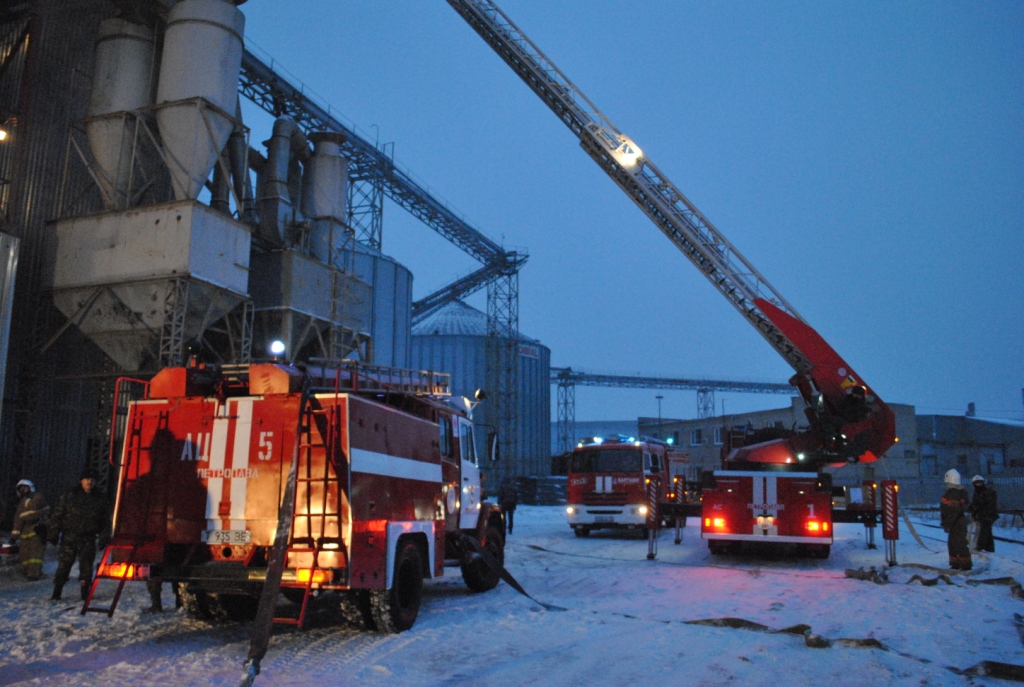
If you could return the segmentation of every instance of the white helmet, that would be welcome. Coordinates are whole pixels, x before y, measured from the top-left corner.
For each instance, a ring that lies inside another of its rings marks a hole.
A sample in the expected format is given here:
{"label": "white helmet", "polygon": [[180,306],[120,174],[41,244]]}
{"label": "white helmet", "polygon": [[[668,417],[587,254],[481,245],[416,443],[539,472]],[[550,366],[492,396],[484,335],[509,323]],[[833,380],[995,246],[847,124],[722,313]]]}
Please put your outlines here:
{"label": "white helmet", "polygon": [[945,473],[944,480],[945,484],[956,485],[961,485],[961,477],[959,472],[955,469],[950,469]]}
{"label": "white helmet", "polygon": [[27,486],[32,492],[36,492],[34,485],[31,481],[26,479],[22,479],[17,483],[16,488],[16,492],[22,486]]}
{"label": "white helmet", "polygon": [[984,484],[986,481],[984,477],[980,475],[976,475],[971,478],[971,483],[976,483],[980,482]]}

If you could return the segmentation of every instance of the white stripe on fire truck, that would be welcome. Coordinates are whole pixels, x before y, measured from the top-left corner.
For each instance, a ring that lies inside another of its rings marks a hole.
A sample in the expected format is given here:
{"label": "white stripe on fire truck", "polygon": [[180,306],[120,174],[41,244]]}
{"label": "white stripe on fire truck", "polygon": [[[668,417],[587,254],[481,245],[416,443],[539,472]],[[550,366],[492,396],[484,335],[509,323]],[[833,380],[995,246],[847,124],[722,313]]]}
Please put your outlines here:
{"label": "white stripe on fire truck", "polygon": [[251,441],[252,422],[254,399],[238,399],[236,411],[232,414],[236,416],[232,456],[232,469],[231,474],[238,476],[230,480],[230,530],[243,530],[247,529],[245,514],[248,481],[247,472],[249,465],[249,453]]}
{"label": "white stripe on fire truck", "polygon": [[[213,423],[212,439],[208,455],[209,465],[208,475],[222,475],[225,464],[228,434],[230,425],[230,416],[227,405],[218,407]],[[209,529],[220,529],[220,518],[218,514],[219,505],[223,495],[224,477],[207,477],[207,491],[208,495],[206,513]]]}
{"label": "white stripe on fire truck", "polygon": [[441,464],[426,462],[379,453],[363,449],[351,448],[351,469],[353,473],[364,473],[415,480],[441,483]]}

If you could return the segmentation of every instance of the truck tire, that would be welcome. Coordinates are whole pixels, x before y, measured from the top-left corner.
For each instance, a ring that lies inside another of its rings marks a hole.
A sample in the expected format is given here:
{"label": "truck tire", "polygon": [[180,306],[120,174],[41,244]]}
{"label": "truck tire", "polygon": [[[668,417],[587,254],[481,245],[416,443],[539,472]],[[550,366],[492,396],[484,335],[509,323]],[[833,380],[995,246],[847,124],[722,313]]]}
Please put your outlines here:
{"label": "truck tire", "polygon": [[824,559],[828,559],[830,555],[831,545],[811,545],[808,547],[811,558]]}
{"label": "truck tire", "polygon": [[415,622],[422,599],[423,577],[422,559],[419,548],[412,540],[399,541],[395,563],[392,589],[380,591],[375,590],[370,592],[371,614],[374,630],[386,633],[398,633],[410,628]]}
{"label": "truck tire", "polygon": [[[501,579],[501,571],[492,569],[483,558],[478,557],[470,563],[460,567],[464,581],[468,588],[474,592],[484,592],[495,588]],[[504,566],[504,540],[501,532],[496,526],[490,525],[486,528],[486,540],[483,547],[500,565]]]}
{"label": "truck tire", "polygon": [[376,629],[371,610],[371,599],[369,590],[361,589],[341,591],[339,603],[341,615],[347,623],[358,629],[372,630]]}
{"label": "truck tire", "polygon": [[576,527],[572,529],[577,537],[585,537],[589,536],[590,532],[589,528],[583,527]]}
{"label": "truck tire", "polygon": [[211,619],[217,622],[247,622],[253,620],[258,612],[259,598],[244,594],[208,594],[208,605],[211,615]]}
{"label": "truck tire", "polygon": [[180,584],[180,596],[184,610],[189,617],[200,620],[210,620],[214,617],[211,612],[209,595],[196,585],[188,584]]}

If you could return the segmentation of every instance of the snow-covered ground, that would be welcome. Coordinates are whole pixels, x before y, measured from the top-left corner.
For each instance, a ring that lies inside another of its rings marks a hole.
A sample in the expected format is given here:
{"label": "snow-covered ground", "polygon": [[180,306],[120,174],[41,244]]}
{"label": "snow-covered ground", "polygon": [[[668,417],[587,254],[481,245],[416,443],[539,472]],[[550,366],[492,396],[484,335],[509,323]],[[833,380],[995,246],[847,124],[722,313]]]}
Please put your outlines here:
{"label": "snow-covered ground", "polygon": [[[539,603],[526,598],[504,583],[484,595],[467,592],[456,569],[445,578],[428,583],[420,616],[412,630],[393,636],[356,631],[324,608],[311,629],[276,628],[256,686],[357,685],[771,685],[1006,685],[1008,681],[958,672],[989,661],[1022,665],[1024,650],[1013,615],[1024,612],[1024,603],[1007,583],[984,584],[1005,577],[1024,582],[1024,546],[997,541],[997,554],[975,556],[975,569],[926,586],[910,578],[937,579],[947,562],[942,531],[918,521],[925,549],[902,526],[895,567],[886,567],[880,530],[875,550],[867,549],[861,525],[839,525],[830,560],[710,556],[692,519],[680,546],[673,545],[671,532],[662,532],[658,560],[646,560],[646,541],[601,532],[583,540],[572,536],[560,507],[520,507],[505,554],[508,570]],[[248,646],[249,625],[214,625],[189,619],[182,611],[153,615],[140,613],[149,604],[144,585],[130,584],[114,617],[79,614],[80,605],[49,602],[55,550],[49,547],[45,582],[27,583],[10,568],[0,570],[0,685],[238,685]],[[874,568],[889,576],[884,584],[845,577],[844,570]],[[696,624],[691,621],[737,618],[763,627],[742,623]],[[827,647],[813,649],[799,632],[820,636]],[[999,529],[997,535],[1024,541],[1021,529]],[[170,591],[165,588],[165,606],[173,607]],[[74,578],[65,591],[76,592]]]}

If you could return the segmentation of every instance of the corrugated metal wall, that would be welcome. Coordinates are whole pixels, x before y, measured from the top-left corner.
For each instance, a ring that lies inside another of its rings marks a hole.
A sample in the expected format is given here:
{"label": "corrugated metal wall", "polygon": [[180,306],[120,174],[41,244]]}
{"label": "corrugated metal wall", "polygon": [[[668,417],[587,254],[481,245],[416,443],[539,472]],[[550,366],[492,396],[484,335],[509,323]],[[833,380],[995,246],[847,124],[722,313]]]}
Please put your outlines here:
{"label": "corrugated metal wall", "polygon": [[70,123],[85,116],[92,69],[93,42],[99,22],[115,13],[114,4],[97,0],[36,0],[13,7],[11,2],[0,8],[0,50],[5,67],[0,74],[0,120],[14,119],[11,137],[0,145],[0,175],[5,180],[0,191],[0,231],[19,238],[21,242],[10,337],[9,360],[0,438],[0,491],[7,502],[17,479],[27,475],[52,494],[72,485],[86,458],[88,441],[95,425],[97,374],[105,370],[104,356],[71,329],[57,337],[64,319],[56,314],[47,290],[54,235],[46,223],[56,216]]}
{"label": "corrugated metal wall", "polygon": [[[492,485],[505,476],[545,476],[550,474],[550,421],[550,349],[533,340],[523,337],[519,349],[519,457],[503,457],[496,466],[481,465],[492,475],[489,481]],[[460,311],[454,317],[463,319],[463,326],[435,328],[429,321],[416,326],[413,330],[411,364],[413,368],[433,370],[452,374],[452,395],[472,398],[475,390],[485,387],[487,354],[486,315],[461,303],[446,306]],[[478,452],[485,456],[484,441],[488,432],[495,424],[490,405],[486,400],[475,409],[474,418],[478,433]]]}

